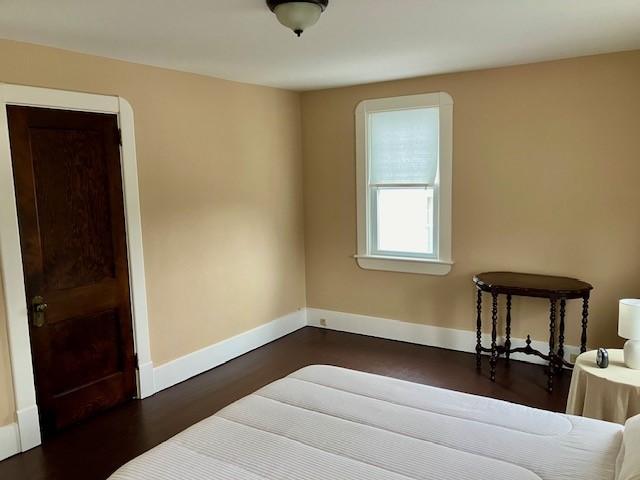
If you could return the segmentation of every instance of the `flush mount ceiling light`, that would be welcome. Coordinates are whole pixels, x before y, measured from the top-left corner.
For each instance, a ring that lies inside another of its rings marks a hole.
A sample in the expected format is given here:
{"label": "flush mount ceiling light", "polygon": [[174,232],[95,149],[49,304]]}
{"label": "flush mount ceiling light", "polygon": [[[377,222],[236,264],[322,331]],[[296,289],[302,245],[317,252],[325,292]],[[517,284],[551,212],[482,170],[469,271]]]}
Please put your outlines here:
{"label": "flush mount ceiling light", "polygon": [[300,0],[296,1],[286,0],[267,0],[266,2],[271,11],[275,14],[280,23],[294,31],[298,37],[308,28],[314,25],[328,5],[329,0]]}

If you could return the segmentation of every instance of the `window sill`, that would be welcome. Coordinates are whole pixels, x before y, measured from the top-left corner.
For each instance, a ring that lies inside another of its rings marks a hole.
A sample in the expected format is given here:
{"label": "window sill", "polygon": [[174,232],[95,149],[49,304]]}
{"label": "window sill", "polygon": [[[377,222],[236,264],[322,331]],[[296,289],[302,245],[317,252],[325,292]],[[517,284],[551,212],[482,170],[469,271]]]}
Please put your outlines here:
{"label": "window sill", "polygon": [[369,255],[353,255],[359,266],[364,269],[420,274],[437,275],[442,276],[448,274],[451,270],[453,263],[452,261],[398,257],[379,256]]}

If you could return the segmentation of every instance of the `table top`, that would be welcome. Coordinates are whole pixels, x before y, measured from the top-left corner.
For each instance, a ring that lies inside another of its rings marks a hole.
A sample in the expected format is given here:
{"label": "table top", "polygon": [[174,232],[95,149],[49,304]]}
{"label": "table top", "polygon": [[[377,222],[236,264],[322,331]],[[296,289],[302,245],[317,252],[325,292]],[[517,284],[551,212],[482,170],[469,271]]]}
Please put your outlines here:
{"label": "table top", "polygon": [[591,284],[582,281],[574,278],[557,276],[510,272],[485,272],[476,275],[473,280],[481,290],[486,291],[524,296],[541,297],[550,297],[554,296],[570,298],[578,298],[587,295],[593,288]]}
{"label": "table top", "polygon": [[594,350],[586,352],[578,356],[574,368],[590,375],[616,383],[630,385],[636,387],[640,387],[640,370],[631,369],[625,366],[624,361],[624,354],[622,349],[608,349],[609,362],[609,366],[603,369],[598,367],[596,361],[597,350]]}

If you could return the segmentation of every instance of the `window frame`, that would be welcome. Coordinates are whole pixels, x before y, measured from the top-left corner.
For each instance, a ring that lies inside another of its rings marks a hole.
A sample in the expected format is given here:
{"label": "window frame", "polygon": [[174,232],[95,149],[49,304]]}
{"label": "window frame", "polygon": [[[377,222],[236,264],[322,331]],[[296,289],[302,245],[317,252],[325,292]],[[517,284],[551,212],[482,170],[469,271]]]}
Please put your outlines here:
{"label": "window frame", "polygon": [[[365,269],[439,275],[445,275],[450,272],[453,264],[451,247],[452,199],[453,98],[445,92],[423,94],[364,100],[358,104],[355,114],[356,148],[357,234],[357,253],[355,257],[359,266]],[[370,189],[369,178],[370,163],[369,158],[369,114],[377,112],[434,107],[439,108],[439,145],[437,174],[433,187],[433,226],[436,232],[433,236],[434,255],[399,254],[377,251],[375,247],[375,219],[371,218],[372,193],[375,189]]]}

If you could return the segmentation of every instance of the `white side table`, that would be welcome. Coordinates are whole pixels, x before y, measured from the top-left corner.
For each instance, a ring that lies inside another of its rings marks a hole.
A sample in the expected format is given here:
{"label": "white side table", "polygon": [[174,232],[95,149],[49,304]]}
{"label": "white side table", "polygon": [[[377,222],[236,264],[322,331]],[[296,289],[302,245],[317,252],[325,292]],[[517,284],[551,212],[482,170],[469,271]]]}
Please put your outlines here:
{"label": "white side table", "polygon": [[617,423],[624,424],[627,419],[640,413],[640,370],[633,370],[626,367],[623,360],[623,351],[619,349],[608,350],[609,356],[609,367],[605,369],[599,368],[596,363],[596,351],[585,352],[578,357],[573,371],[567,406],[567,414],[582,416]]}

